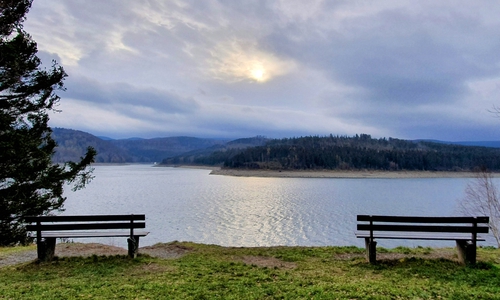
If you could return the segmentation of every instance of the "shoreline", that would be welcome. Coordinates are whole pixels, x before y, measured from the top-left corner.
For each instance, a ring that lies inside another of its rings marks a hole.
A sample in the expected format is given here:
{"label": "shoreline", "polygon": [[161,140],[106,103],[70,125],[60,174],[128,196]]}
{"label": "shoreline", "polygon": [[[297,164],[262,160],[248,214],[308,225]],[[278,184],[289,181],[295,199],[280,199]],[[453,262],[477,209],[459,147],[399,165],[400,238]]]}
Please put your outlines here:
{"label": "shoreline", "polygon": [[[224,169],[220,167],[196,165],[155,165],[155,167],[168,167],[177,168],[196,169],[211,170],[210,175],[241,177],[285,178],[336,178],[341,179],[345,178],[360,179],[366,179],[370,178],[379,179],[432,178],[476,178],[478,173],[471,171],[393,171],[371,170],[278,170],[258,169],[254,170],[246,169]],[[492,172],[491,175],[494,178],[500,178],[500,172]]]}
{"label": "shoreline", "polygon": [[[213,168],[210,175],[216,175],[242,177],[259,177],[282,178],[353,178],[364,179],[368,178],[381,179],[393,179],[416,178],[474,178],[477,176],[475,172],[462,172],[440,171],[378,171],[374,170],[356,171],[326,170],[301,170],[297,171],[285,170],[251,170],[229,169]],[[498,178],[500,177],[500,173],[492,173],[492,177]]]}

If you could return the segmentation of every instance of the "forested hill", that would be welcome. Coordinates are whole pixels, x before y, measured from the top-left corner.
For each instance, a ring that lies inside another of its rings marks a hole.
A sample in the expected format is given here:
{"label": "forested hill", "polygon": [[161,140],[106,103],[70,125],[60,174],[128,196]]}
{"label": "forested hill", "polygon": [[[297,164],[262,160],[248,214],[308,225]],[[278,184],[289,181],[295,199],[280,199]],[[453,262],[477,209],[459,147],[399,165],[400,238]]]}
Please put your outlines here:
{"label": "forested hill", "polygon": [[114,140],[108,141],[113,145],[129,153],[132,157],[132,162],[161,162],[164,158],[175,156],[183,153],[200,149],[203,149],[217,145],[225,144],[228,140],[206,139],[191,137],[179,136],[181,137],[170,137],[146,139],[136,139]]}
{"label": "forested hill", "polygon": [[317,136],[269,140],[266,145],[248,148],[235,153],[226,152],[225,159],[223,152],[214,152],[211,157],[218,157],[226,168],[274,169],[325,169],[360,170],[364,169],[387,170],[418,170],[457,171],[472,170],[478,167],[484,167],[496,171],[500,171],[500,149],[494,148],[452,145],[422,141],[410,141],[390,138],[374,139],[369,135],[363,134],[352,137],[342,136],[335,136],[321,137]]}
{"label": "forested hill", "polygon": [[279,170],[308,169],[326,169],[359,170],[366,169],[389,170],[444,170],[449,171],[472,170],[477,167],[485,167],[494,171],[500,171],[500,148],[468,146],[421,140],[411,141],[390,138],[374,139],[369,135],[364,134],[351,137],[343,136],[316,136],[280,139],[270,139],[260,136],[229,141],[213,139],[203,139],[191,137],[174,137],[150,139],[103,140],[88,133],[70,129],[53,128],[53,136],[58,145],[53,158],[54,162],[76,161],[84,154],[87,147],[92,145],[97,151],[96,162],[105,163],[146,162],[162,162],[166,164],[181,164],[214,165],[230,168],[271,169]]}
{"label": "forested hill", "polygon": [[168,165],[188,164],[203,165],[219,165],[229,158],[239,153],[244,149],[251,147],[261,146],[265,144],[270,140],[262,136],[257,136],[255,137],[238,139],[236,140],[230,141],[224,144],[215,145],[205,149],[199,149],[191,151],[175,156],[163,159],[161,164]]}
{"label": "forested hill", "polygon": [[88,133],[76,130],[57,128],[53,128],[52,136],[58,145],[52,158],[53,162],[60,163],[70,161],[78,161],[82,157],[89,146],[93,147],[97,152],[95,160],[99,163],[122,163],[132,160],[131,156],[127,152],[115,146],[109,142],[96,137]]}
{"label": "forested hill", "polygon": [[220,144],[225,144],[228,140],[212,139],[207,139],[191,137],[173,137],[146,139],[104,140],[88,133],[76,130],[60,128],[53,128],[52,136],[58,145],[52,158],[55,163],[70,161],[77,161],[84,154],[87,147],[91,146],[97,150],[96,163],[124,163],[135,162],[146,163],[159,162],[165,158],[178,155],[187,152],[199,149],[203,149]]}

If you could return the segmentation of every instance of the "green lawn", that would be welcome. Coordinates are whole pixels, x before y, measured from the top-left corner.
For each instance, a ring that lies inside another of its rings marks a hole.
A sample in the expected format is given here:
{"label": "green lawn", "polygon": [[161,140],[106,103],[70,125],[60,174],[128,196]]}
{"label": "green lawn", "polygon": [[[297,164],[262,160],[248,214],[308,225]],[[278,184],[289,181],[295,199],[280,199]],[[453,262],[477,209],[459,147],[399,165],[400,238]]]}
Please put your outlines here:
{"label": "green lawn", "polygon": [[[452,260],[437,258],[430,258],[435,249],[425,248],[398,248],[391,250],[381,249],[381,253],[404,253],[406,257],[381,261],[376,265],[367,264],[362,254],[365,250],[353,247],[282,247],[260,248],[230,248],[189,243],[177,243],[193,250],[180,259],[160,259],[143,255],[134,260],[121,256],[106,257],[102,256],[62,258],[49,263],[32,263],[0,268],[0,299],[399,299],[500,299],[500,250],[489,247],[478,249],[479,263],[475,266],[462,266]],[[0,254],[9,249],[1,248]]]}
{"label": "green lawn", "polygon": [[29,246],[8,247],[0,247],[0,258],[10,254],[13,253],[31,250],[36,250],[36,245],[31,245]]}

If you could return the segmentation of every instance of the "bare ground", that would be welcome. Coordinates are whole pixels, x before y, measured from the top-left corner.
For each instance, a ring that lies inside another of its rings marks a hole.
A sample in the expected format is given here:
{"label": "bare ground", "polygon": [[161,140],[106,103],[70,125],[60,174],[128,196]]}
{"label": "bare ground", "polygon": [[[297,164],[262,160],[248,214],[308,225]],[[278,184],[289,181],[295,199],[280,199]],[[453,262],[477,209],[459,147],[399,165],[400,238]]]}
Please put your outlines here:
{"label": "bare ground", "polygon": [[[102,256],[123,255],[127,255],[127,250],[123,248],[114,246],[95,243],[60,243],[56,245],[55,256],[62,257],[82,256],[83,257],[95,255]],[[139,249],[139,253],[146,254],[155,257],[166,259],[174,259],[179,258],[190,251],[191,249],[181,245],[173,243],[164,243],[151,246],[143,247]],[[28,250],[26,251],[15,252],[0,257],[0,267],[9,266],[29,262],[37,259],[37,255],[36,250]]]}
{"label": "bare ground", "polygon": [[[97,256],[127,255],[127,249],[114,246],[95,243],[61,243],[56,245],[56,251],[55,255],[59,257],[86,256],[99,255]],[[377,261],[388,261],[399,260],[412,257],[431,259],[438,259],[457,260],[456,251],[452,248],[434,248],[428,253],[421,253],[417,254],[413,253],[377,253]],[[148,255],[164,259],[177,259],[194,250],[190,248],[174,242],[175,243],[162,243],[151,246],[143,247],[139,249],[139,253]],[[257,256],[242,256],[244,257],[234,259],[249,265],[255,265],[261,267],[288,269],[293,269],[297,267],[296,263],[284,261],[273,257]],[[29,250],[27,251],[15,252],[0,257],[0,267],[4,267],[19,264],[30,262],[36,260],[36,250]],[[349,260],[362,258],[366,255],[359,253],[346,253],[342,254],[334,254],[332,258],[342,260]]]}
{"label": "bare ground", "polygon": [[297,264],[293,262],[286,262],[282,260],[273,257],[253,256],[245,256],[241,258],[242,262],[248,265],[254,265],[260,267],[274,268],[285,269],[293,269],[297,267]]}
{"label": "bare ground", "polygon": [[[377,260],[380,261],[399,260],[410,257],[430,259],[443,259],[455,261],[458,261],[456,250],[452,248],[434,248],[428,253],[413,253],[409,254],[401,253],[383,253],[377,251]],[[337,254],[333,257],[340,260],[350,260],[366,256],[365,254],[357,253],[345,253],[341,254]]]}

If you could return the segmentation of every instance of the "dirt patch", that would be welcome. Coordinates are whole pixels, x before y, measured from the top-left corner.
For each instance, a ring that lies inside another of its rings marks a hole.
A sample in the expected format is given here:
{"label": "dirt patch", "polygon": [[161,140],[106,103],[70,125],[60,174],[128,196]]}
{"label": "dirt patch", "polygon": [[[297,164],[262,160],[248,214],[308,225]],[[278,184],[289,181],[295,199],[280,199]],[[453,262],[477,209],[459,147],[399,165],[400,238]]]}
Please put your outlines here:
{"label": "dirt patch", "polygon": [[193,249],[185,246],[174,243],[162,243],[151,246],[144,247],[139,249],[139,253],[143,253],[151,256],[166,259],[174,259],[179,258],[192,251]]}
{"label": "dirt patch", "polygon": [[365,254],[355,253],[343,253],[339,254],[335,254],[334,257],[335,259],[342,260],[351,260],[359,258],[365,257]]}
{"label": "dirt patch", "polygon": [[[127,255],[128,253],[127,249],[114,246],[95,243],[62,243],[56,245],[55,255],[60,257],[81,256],[85,257],[86,256],[99,255],[97,256]],[[139,248],[139,254],[146,254],[155,257],[167,259],[175,259],[181,257],[193,249],[173,243],[163,243],[150,246]]]}
{"label": "dirt patch", "polygon": [[64,257],[81,256],[83,257],[95,255],[101,256],[102,255],[108,256],[117,255],[127,255],[127,250],[119,247],[108,245],[101,244],[97,243],[61,243],[56,245],[55,256]]}
{"label": "dirt patch", "polygon": [[32,261],[36,259],[37,258],[37,254],[36,250],[30,250],[26,251],[21,251],[8,254],[0,257],[0,268],[2,267],[15,265]]}
{"label": "dirt patch", "polygon": [[[443,259],[455,261],[458,261],[456,250],[452,249],[440,248],[436,248],[427,253],[385,253],[377,252],[377,260],[383,261],[386,260],[398,260],[406,258],[411,258],[438,259]],[[350,260],[360,258],[364,258],[366,255],[363,253],[343,253],[334,255],[334,259],[345,260]]]}
{"label": "dirt patch", "polygon": [[171,272],[177,269],[176,268],[171,266],[167,266],[155,263],[150,263],[143,265],[139,265],[128,271],[130,275],[137,275],[156,274],[170,272]]}
{"label": "dirt patch", "polygon": [[[93,255],[102,256],[128,255],[128,250],[120,247],[96,243],[60,243],[56,245],[55,256],[60,257],[88,257]],[[164,244],[158,244],[151,246],[143,247],[139,249],[139,254],[146,254],[155,257],[166,259],[178,259],[193,249],[174,243],[166,243]],[[16,252],[0,257],[0,267],[9,266],[36,260],[37,256],[36,250]],[[148,266],[145,268],[154,268],[155,266]]]}
{"label": "dirt patch", "polygon": [[[56,245],[56,251],[55,255],[60,257],[83,256],[83,257],[95,255],[100,256],[127,255],[127,249],[114,246],[95,243],[61,243]],[[427,252],[417,253],[377,253],[377,260],[381,261],[400,260],[406,258],[442,259],[458,261],[456,250],[452,248],[434,248]],[[150,246],[140,248],[139,253],[148,255],[164,259],[177,259],[193,251],[194,249],[175,242],[169,243],[161,243]],[[297,267],[296,263],[283,261],[274,257],[256,256],[244,256],[235,259],[249,265],[255,265],[261,267],[289,269],[293,269]],[[0,257],[0,267],[9,266],[36,260],[36,249],[27,251],[17,252]],[[344,253],[332,255],[334,259],[343,260],[352,260],[366,257],[364,253]],[[156,268],[155,264],[145,268]],[[142,271],[147,272],[147,270]]]}
{"label": "dirt patch", "polygon": [[273,257],[253,256],[245,256],[242,258],[242,262],[248,265],[255,265],[259,267],[275,268],[286,269],[293,269],[297,267],[296,263],[290,262],[286,262]]}

